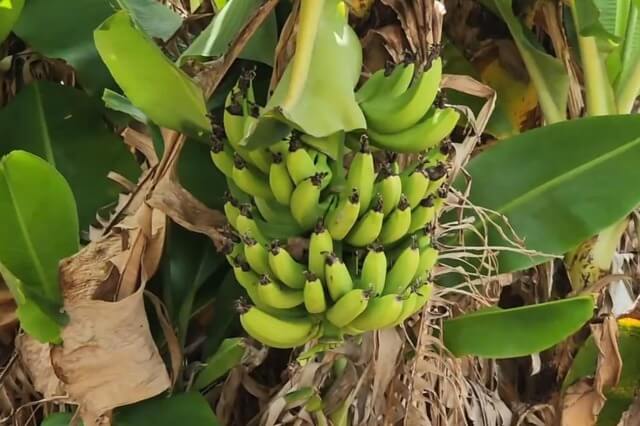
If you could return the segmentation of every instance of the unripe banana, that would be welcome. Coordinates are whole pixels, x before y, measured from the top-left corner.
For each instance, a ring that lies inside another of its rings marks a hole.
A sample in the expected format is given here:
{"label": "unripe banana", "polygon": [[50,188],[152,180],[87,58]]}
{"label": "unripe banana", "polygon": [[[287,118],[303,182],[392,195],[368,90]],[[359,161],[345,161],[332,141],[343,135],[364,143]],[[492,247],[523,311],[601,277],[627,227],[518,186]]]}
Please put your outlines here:
{"label": "unripe banana", "polygon": [[383,294],[401,294],[411,282],[419,266],[420,254],[417,241],[414,237],[410,246],[405,249],[396,260],[387,275],[386,282]]}
{"label": "unripe banana", "polygon": [[374,97],[378,93],[380,88],[383,84],[384,80],[390,77],[389,75],[393,70],[389,70],[385,68],[382,68],[371,75],[362,85],[356,92],[356,101],[359,103],[365,102]]}
{"label": "unripe banana", "polygon": [[334,253],[329,253],[326,255],[325,266],[325,277],[328,290],[332,300],[336,301],[353,289],[353,283],[351,275],[343,261],[337,257]]}
{"label": "unripe banana", "polygon": [[269,173],[269,185],[274,197],[280,204],[288,206],[290,203],[290,198],[295,186],[290,176],[286,165],[283,159],[282,154],[278,152],[273,155]]}
{"label": "unripe banana", "polygon": [[220,139],[214,138],[212,144],[210,155],[213,162],[216,166],[224,175],[228,177],[232,177],[233,166],[234,166],[233,150]]}
{"label": "unripe banana", "polygon": [[303,230],[311,229],[318,221],[322,217],[324,210],[320,203],[321,186],[327,174],[322,173],[317,173],[302,181],[295,188],[291,196],[291,202],[290,209],[293,217]]}
{"label": "unripe banana", "polygon": [[425,280],[429,275],[431,271],[437,262],[439,253],[436,249],[430,246],[428,246],[420,250],[419,260],[413,279],[416,280]]}
{"label": "unripe banana", "polygon": [[310,236],[308,254],[308,264],[309,270],[321,280],[325,281],[325,258],[326,254],[333,252],[333,240],[330,233],[325,227],[323,221],[319,220]]}
{"label": "unripe banana", "polygon": [[370,248],[364,260],[360,276],[360,284],[361,288],[370,288],[373,290],[373,294],[376,296],[382,293],[384,289],[387,272],[387,260],[384,248],[379,243]]}
{"label": "unripe banana", "polygon": [[313,272],[308,272],[306,275],[306,279],[303,291],[304,304],[307,311],[312,314],[316,314],[324,312],[327,308],[327,303],[323,285],[319,278]]}
{"label": "unripe banana", "polygon": [[240,320],[243,327],[248,334],[253,338],[270,347],[283,349],[292,348],[303,345],[310,340],[315,337],[318,331],[319,324],[314,324],[309,318],[289,319],[283,319],[269,314],[254,306],[242,306],[241,311]]}
{"label": "unripe banana", "polygon": [[232,177],[235,184],[243,191],[253,196],[268,199],[273,199],[273,195],[267,182],[267,177],[259,172],[250,168],[240,155],[236,154],[234,157],[234,166],[232,170]]}
{"label": "unripe banana", "polygon": [[393,294],[372,298],[369,302],[366,310],[347,325],[358,330],[367,331],[385,328],[394,325],[402,312],[403,305],[403,301],[401,296]]}
{"label": "unripe banana", "polygon": [[245,235],[253,238],[257,240],[259,244],[267,245],[267,239],[260,230],[252,215],[250,211],[250,207],[243,205],[240,209],[240,213],[236,219],[236,229],[240,235]]}
{"label": "unripe banana", "polygon": [[416,303],[418,300],[418,295],[415,291],[411,291],[411,293],[403,300],[402,305],[402,309],[400,314],[398,318],[393,324],[401,324],[407,319],[412,316],[414,312],[416,307]]}
{"label": "unripe banana", "polygon": [[223,116],[223,123],[225,132],[229,141],[233,145],[239,143],[242,139],[244,135],[244,120],[242,104],[242,93],[234,87],[229,93],[225,101],[225,106]]}
{"label": "unripe banana", "polygon": [[415,208],[425,196],[425,194],[429,186],[430,181],[423,169],[419,167],[409,173],[401,175],[402,187],[402,191],[406,196],[411,209]]}
{"label": "unripe banana", "polygon": [[386,67],[374,73],[362,86],[356,93],[356,99],[358,103],[362,103],[374,98],[380,94],[384,96],[399,96],[407,90],[413,78],[415,66],[412,62],[408,64],[399,64],[392,67]]}
{"label": "unripe banana", "polygon": [[246,289],[251,287],[256,288],[260,278],[259,275],[254,272],[246,261],[238,256],[230,259],[236,281],[244,288]]}
{"label": "unripe banana", "polygon": [[429,167],[425,170],[429,177],[430,183],[424,195],[429,195],[437,193],[439,189],[443,184],[446,180],[447,169],[445,163],[439,163],[434,166]]}
{"label": "unripe banana", "polygon": [[419,287],[416,291],[417,296],[414,308],[414,310],[411,315],[413,315],[422,309],[424,305],[428,302],[431,296],[433,289],[433,285],[430,283],[426,283]]}
{"label": "unripe banana", "polygon": [[243,253],[243,244],[238,244],[229,239],[224,239],[221,250],[222,253],[227,259],[230,263],[234,262],[234,259]]}
{"label": "unripe banana", "polygon": [[241,238],[244,244],[244,257],[253,270],[260,275],[271,273],[268,261],[268,251],[266,247],[256,241],[258,240],[246,235]]}
{"label": "unripe banana", "polygon": [[278,223],[284,223],[288,224],[295,220],[294,219],[288,207],[283,206],[273,200],[268,200],[258,197],[254,197],[253,201],[259,213],[267,222]]}
{"label": "unripe banana", "polygon": [[295,290],[287,288],[278,283],[273,281],[268,275],[262,275],[259,280],[258,290],[258,294],[261,300],[268,305],[278,309],[289,309],[300,305],[304,303],[303,290]]}
{"label": "unripe banana", "polygon": [[313,159],[307,150],[302,147],[302,144],[298,137],[292,137],[289,146],[289,151],[286,157],[286,163],[289,174],[296,185],[315,174],[316,170]]}
{"label": "unripe banana", "polygon": [[323,153],[319,153],[316,159],[315,164],[317,172],[318,173],[326,174],[323,180],[321,185],[321,189],[325,189],[331,181],[333,176],[333,172],[328,162],[328,156]]}
{"label": "unripe banana", "polygon": [[395,133],[410,128],[420,121],[434,101],[438,91],[442,72],[442,60],[438,57],[432,63],[430,68],[419,76],[417,82],[400,95],[394,96],[382,94],[360,104],[367,121],[367,127],[382,133]]}
{"label": "unripe banana", "polygon": [[367,133],[370,139],[371,144],[379,148],[392,150],[403,153],[416,153],[424,151],[437,145],[453,131],[459,119],[460,115],[457,111],[451,108],[433,109],[419,122],[414,126],[392,134],[380,133],[374,128],[368,129]]}
{"label": "unripe banana", "polygon": [[407,199],[403,193],[396,209],[388,216],[383,224],[379,237],[379,241],[384,245],[391,244],[399,240],[406,235],[411,224],[411,210]]}
{"label": "unripe banana", "polygon": [[338,202],[327,214],[325,218],[325,224],[331,235],[334,239],[339,241],[345,238],[348,233],[357,221],[360,207],[360,199],[358,190],[353,188],[350,195],[343,194]]}
{"label": "unripe banana", "polygon": [[368,208],[373,195],[373,188],[375,181],[375,177],[374,160],[369,148],[365,135],[360,142],[360,147],[359,151],[355,153],[350,165],[346,180],[346,188],[354,188],[358,190],[360,200],[359,211],[359,215],[362,215]]}
{"label": "unripe banana", "polygon": [[304,274],[305,268],[300,264],[284,249],[280,247],[278,242],[274,241],[270,246],[268,256],[269,266],[275,277],[287,286],[294,289],[300,289],[304,288],[305,278]]}
{"label": "unripe banana", "polygon": [[390,165],[386,165],[380,169],[378,176],[378,181],[376,184],[374,191],[382,195],[383,213],[385,217],[395,209],[400,199],[402,192],[402,184],[400,176],[393,172]]}
{"label": "unripe banana", "polygon": [[236,220],[240,213],[239,203],[228,191],[225,195],[226,200],[223,207],[227,220],[232,227],[236,228]]}
{"label": "unripe banana", "polygon": [[[263,173],[268,174],[269,172],[272,159],[271,154],[267,149],[259,149],[249,150],[245,148],[248,156],[251,162]],[[259,115],[259,107],[256,105],[248,106],[248,115],[246,115],[245,124],[244,136],[249,135],[258,119]]]}
{"label": "unripe banana", "polygon": [[367,307],[370,295],[369,291],[361,289],[354,289],[349,291],[337,300],[334,305],[327,310],[326,315],[327,320],[337,327],[341,328],[350,323],[364,311]]}
{"label": "unripe banana", "polygon": [[347,243],[355,247],[363,247],[373,243],[380,233],[384,219],[382,198],[379,194],[374,201],[373,207],[364,214],[355,224],[345,239]]}
{"label": "unripe banana", "polygon": [[422,200],[420,202],[418,206],[412,211],[411,216],[411,224],[407,233],[411,234],[429,225],[434,221],[436,212],[434,205],[434,197],[430,195]]}

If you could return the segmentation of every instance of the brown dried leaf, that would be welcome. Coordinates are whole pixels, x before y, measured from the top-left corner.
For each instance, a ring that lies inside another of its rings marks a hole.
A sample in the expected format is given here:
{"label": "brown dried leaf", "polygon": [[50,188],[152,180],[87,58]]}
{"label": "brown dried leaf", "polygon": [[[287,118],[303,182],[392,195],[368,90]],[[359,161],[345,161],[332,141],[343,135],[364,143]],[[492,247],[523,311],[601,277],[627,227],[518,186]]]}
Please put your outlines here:
{"label": "brown dried leaf", "polygon": [[170,387],[171,383],[164,364],[152,338],[144,307],[143,290],[141,289],[128,297],[116,303],[92,300],[79,301],[75,303],[65,303],[65,307],[70,319],[69,323],[62,331],[63,344],[51,349],[51,360],[56,374],[64,384],[67,392],[79,406],[86,426],[97,424],[101,415],[116,407],[129,404],[153,397]]}
{"label": "brown dried leaf", "polygon": [[16,350],[19,352],[22,364],[24,365],[36,390],[46,398],[64,395],[63,385],[55,374],[50,359],[50,352],[51,348],[49,344],[40,342],[28,335],[24,334],[16,337]]}
{"label": "brown dried leaf", "polygon": [[570,386],[565,393],[562,405],[562,426],[582,425],[586,426],[595,425],[599,414],[606,401],[604,394],[605,390],[619,383],[622,366],[622,362],[618,348],[617,338],[618,334],[617,322],[613,316],[607,316],[602,324],[591,325],[591,329],[594,340],[599,352],[596,373],[594,378],[585,378]]}

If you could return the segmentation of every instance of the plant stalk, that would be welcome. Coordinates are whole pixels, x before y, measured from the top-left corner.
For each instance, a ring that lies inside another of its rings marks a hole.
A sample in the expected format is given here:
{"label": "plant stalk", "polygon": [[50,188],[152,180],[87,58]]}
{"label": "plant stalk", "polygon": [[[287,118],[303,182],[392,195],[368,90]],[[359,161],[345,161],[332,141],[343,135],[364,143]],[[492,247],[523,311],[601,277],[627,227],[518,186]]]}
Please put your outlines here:
{"label": "plant stalk", "polygon": [[624,49],[622,53],[622,64],[630,63],[628,67],[624,67],[615,85],[616,102],[617,112],[621,114],[625,114],[630,112],[637,97],[640,90],[640,54],[634,51],[631,40],[638,29],[639,10],[635,4],[632,3],[626,28]]}

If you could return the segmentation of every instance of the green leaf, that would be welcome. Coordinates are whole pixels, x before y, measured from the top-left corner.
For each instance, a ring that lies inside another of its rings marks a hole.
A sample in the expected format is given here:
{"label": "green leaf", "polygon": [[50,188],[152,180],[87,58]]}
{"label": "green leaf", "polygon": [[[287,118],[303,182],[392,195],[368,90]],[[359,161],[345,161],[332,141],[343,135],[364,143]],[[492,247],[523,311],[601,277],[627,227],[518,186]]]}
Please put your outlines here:
{"label": "green leaf", "polygon": [[[62,175],[44,160],[35,155],[22,151],[14,151],[0,159],[0,243],[0,261],[3,275],[19,307],[18,312],[20,319],[25,319],[23,326],[28,333],[40,340],[55,342],[59,341],[59,332],[52,323],[61,323],[60,315],[54,313],[63,305],[58,279],[58,264],[60,260],[73,254],[79,249],[78,232],[78,221],[73,193]],[[29,313],[40,317],[50,316],[41,326],[30,318]],[[37,306],[28,306],[24,311],[23,306],[32,304]]]}
{"label": "green leaf", "polygon": [[79,80],[83,87],[93,93],[101,93],[104,87],[113,87],[113,81],[100,59],[94,45],[92,33],[101,22],[113,13],[113,7],[108,0],[86,0],[80,1],[58,0],[30,0],[26,3],[22,14],[14,29],[15,33],[35,50],[50,58],[61,58],[74,67],[78,74]]}
{"label": "green leaf", "polygon": [[141,122],[147,124],[148,122],[148,117],[136,107],[124,96],[118,93],[108,89],[105,89],[102,99],[107,108],[124,113]]}
{"label": "green leaf", "polygon": [[[54,413],[47,416],[39,426],[69,426],[73,417],[73,413]],[[77,426],[82,426],[83,424],[80,419]]]}
{"label": "green leaf", "polygon": [[614,85],[618,112],[622,113],[626,113],[630,111],[637,96],[640,91],[640,5],[638,1],[633,1],[630,7],[626,24],[623,45],[616,50],[620,57],[615,59],[619,61],[619,73]]}
{"label": "green leaf", "polygon": [[284,105],[288,95],[292,74],[292,62],[289,63],[283,75],[256,126],[245,142],[246,146],[251,149],[270,145],[280,140],[283,136],[282,121],[315,137],[324,137],[338,132],[366,128],[366,122],[363,114],[355,100],[354,87],[359,79],[362,62],[362,48],[358,38],[337,6],[337,0],[326,0],[321,14],[319,26],[313,46],[308,75],[298,101],[291,105]]}
{"label": "green leaf", "polygon": [[[583,241],[623,218],[640,203],[640,187],[634,183],[640,182],[640,169],[637,164],[640,153],[640,119],[636,114],[585,118],[556,124],[533,130],[500,142],[471,161],[467,168],[473,179],[470,200],[473,204],[493,210],[506,216],[519,237],[523,238],[527,248],[552,255],[562,255]],[[543,256],[530,257],[512,252],[502,252],[499,256],[499,271],[506,272],[525,269],[549,259]],[[509,246],[494,226],[489,226],[488,240],[491,246]],[[468,245],[478,245],[478,240],[469,233],[465,242]],[[505,225],[493,215],[500,225]]]}
{"label": "green leaf", "polygon": [[569,83],[568,76],[562,61],[546,53],[540,45],[536,42],[534,37],[528,29],[524,27],[514,14],[512,8],[512,0],[492,0],[495,8],[506,24],[519,50],[530,76],[537,90],[540,104],[547,122],[552,123],[564,120],[566,116],[566,112]]}
{"label": "green leaf", "polygon": [[24,0],[0,0],[0,42],[4,41],[11,31],[14,25],[18,19],[24,5]]}
{"label": "green leaf", "polygon": [[78,204],[78,212],[81,228],[86,231],[95,218],[96,211],[101,207],[116,200],[121,188],[106,177],[110,171],[115,171],[135,181],[139,169],[123,142],[105,125],[99,103],[82,92],[73,88],[43,81],[33,83],[26,87],[4,108],[0,110],[0,133],[2,137],[0,144],[0,155],[15,149],[24,149],[45,159],[57,168],[67,180],[72,189]]}
{"label": "green leaf", "polygon": [[225,176],[213,164],[211,160],[209,146],[194,140],[188,140],[184,145],[179,158],[177,167],[179,180],[183,186],[197,198],[209,207],[216,209],[221,209],[224,203],[223,198],[227,188]]}
{"label": "green leaf", "polygon": [[[229,0],[211,22],[196,38],[180,57],[177,63],[182,64],[188,59],[193,58],[205,59],[220,57],[224,55],[240,30],[263,2],[262,0]],[[258,29],[244,48],[239,57],[244,59],[256,61],[272,66],[274,53],[277,40],[277,27],[274,13],[272,12]]]}
{"label": "green leaf", "polygon": [[188,392],[165,398],[156,398],[117,409],[115,416],[114,426],[173,426],[177,425],[200,426],[222,426],[211,409],[207,401],[198,392]]}
{"label": "green leaf", "polygon": [[[609,389],[605,389],[604,393],[607,400],[598,417],[597,426],[613,426],[617,425],[624,411],[628,409],[634,399],[635,393],[640,385],[640,358],[638,354],[640,350],[640,323],[636,319],[624,318],[619,321],[618,348],[622,362],[622,367],[619,384]],[[569,386],[582,378],[594,376],[596,372],[598,349],[592,336],[588,337],[577,353],[562,386],[563,392]]]}
{"label": "green leaf", "polygon": [[224,340],[214,355],[208,358],[206,362],[206,367],[198,373],[194,385],[195,389],[202,390],[224,375],[233,368],[241,363],[246,350],[246,344],[243,338],[230,338]]}
{"label": "green leaf", "polygon": [[210,132],[210,125],[202,91],[192,80],[166,57],[158,46],[141,31],[136,28],[126,12],[122,11],[116,13],[100,25],[94,33],[95,43],[100,55],[118,84],[132,103],[141,110],[156,124],[186,133],[201,139]]}
{"label": "green leaf", "polygon": [[[233,272],[227,268],[225,275],[221,276],[217,281],[219,285],[214,287],[213,283],[209,286],[203,286],[198,297],[203,293],[211,295],[215,287],[215,299],[211,310],[216,313],[216,318],[215,327],[211,327],[203,348],[203,355],[208,356],[214,353],[221,344],[224,338],[230,336],[230,330],[234,325],[239,323],[238,320],[239,315],[235,307],[235,303],[241,296],[247,298],[248,296],[242,287],[235,280]],[[233,335],[237,336],[239,334],[235,333]],[[216,273],[216,277],[220,276]]]}
{"label": "green leaf", "polygon": [[469,314],[445,321],[443,332],[444,342],[447,348],[456,356],[472,355],[490,358],[510,358],[528,355],[548,349],[580,329],[593,316],[594,300],[590,295],[540,304],[509,309],[494,309]]}
{"label": "green leaf", "polygon": [[581,36],[593,36],[605,42],[611,42],[616,43],[620,41],[620,37],[615,34],[616,16],[616,11],[619,0],[582,0],[574,2],[574,6],[578,24],[578,31]]}
{"label": "green leaf", "polygon": [[181,340],[186,338],[187,328],[192,315],[194,299],[198,290],[214,273],[225,261],[225,257],[217,255],[211,239],[204,235],[188,231],[176,224],[172,223],[170,229],[163,261],[161,265],[163,285],[164,299],[173,323],[178,326],[178,335]]}
{"label": "green leaf", "polygon": [[138,27],[142,29],[147,35],[166,41],[178,30],[182,23],[182,18],[176,13],[156,0],[117,0],[123,10],[126,10]]}

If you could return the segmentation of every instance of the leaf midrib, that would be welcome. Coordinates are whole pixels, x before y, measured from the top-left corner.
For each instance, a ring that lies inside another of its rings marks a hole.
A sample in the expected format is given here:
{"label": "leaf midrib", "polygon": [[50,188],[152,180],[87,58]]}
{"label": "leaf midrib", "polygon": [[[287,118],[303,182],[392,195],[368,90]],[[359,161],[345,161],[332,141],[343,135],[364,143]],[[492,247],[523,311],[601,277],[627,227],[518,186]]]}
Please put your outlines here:
{"label": "leaf midrib", "polygon": [[[21,211],[11,185],[9,172],[6,166],[0,168],[0,171],[4,169],[6,179],[5,180],[7,187],[9,196],[14,207],[19,228],[25,242],[25,245],[33,263],[33,266],[41,280],[42,287],[48,290],[48,281],[42,265],[33,244],[27,231],[27,227],[23,219]],[[20,280],[25,284],[27,283],[23,280]]]}
{"label": "leaf midrib", "polygon": [[545,192],[549,188],[558,186],[560,183],[564,182],[590,168],[598,165],[616,156],[621,154],[639,144],[640,144],[640,138],[637,138],[626,144],[597,157],[596,159],[585,163],[555,177],[541,184],[529,191],[499,207],[495,211],[504,214],[514,208],[528,201],[538,195]]}

